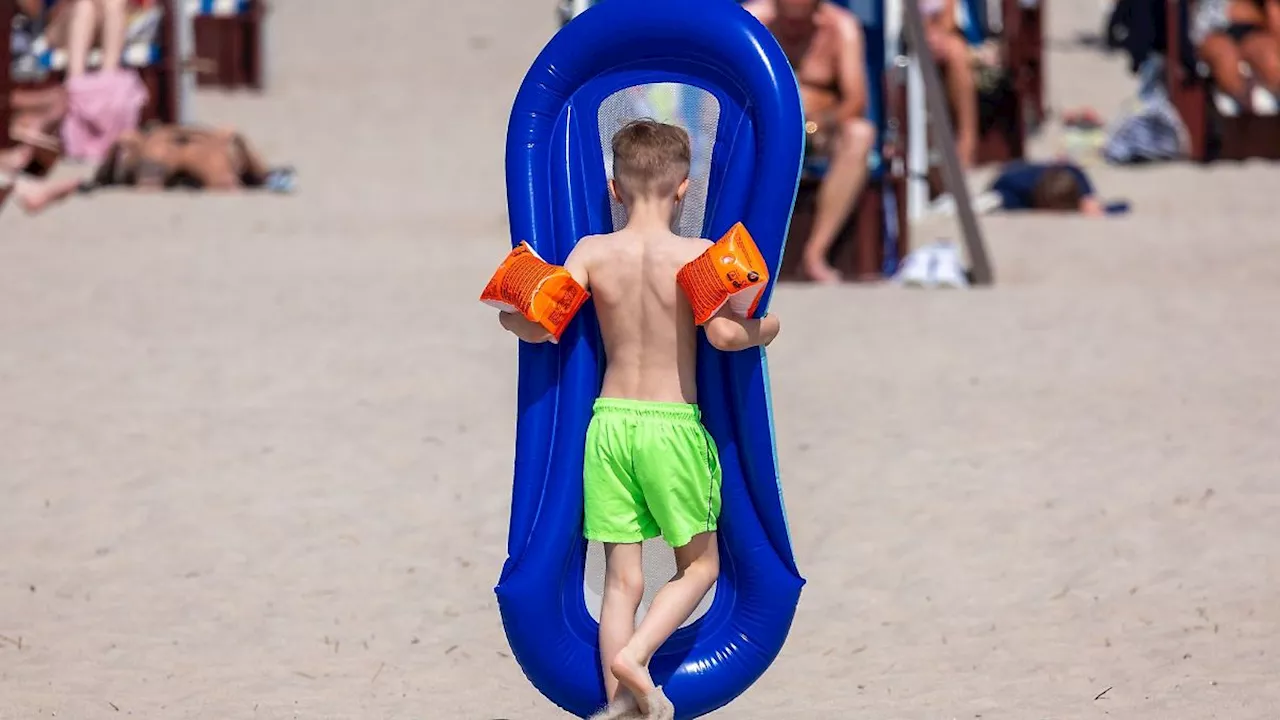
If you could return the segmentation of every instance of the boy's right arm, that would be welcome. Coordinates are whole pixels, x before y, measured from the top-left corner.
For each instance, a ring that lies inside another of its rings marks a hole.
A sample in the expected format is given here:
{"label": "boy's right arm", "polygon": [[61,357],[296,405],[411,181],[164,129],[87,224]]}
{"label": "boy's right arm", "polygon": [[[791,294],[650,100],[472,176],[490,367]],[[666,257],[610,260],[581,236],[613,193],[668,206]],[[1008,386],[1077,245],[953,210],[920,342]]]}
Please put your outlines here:
{"label": "boy's right arm", "polygon": [[709,320],[703,325],[710,345],[722,351],[732,352],[758,346],[766,346],[772,342],[780,330],[780,324],[776,315],[771,314],[759,319],[743,318],[733,315],[726,304]]}

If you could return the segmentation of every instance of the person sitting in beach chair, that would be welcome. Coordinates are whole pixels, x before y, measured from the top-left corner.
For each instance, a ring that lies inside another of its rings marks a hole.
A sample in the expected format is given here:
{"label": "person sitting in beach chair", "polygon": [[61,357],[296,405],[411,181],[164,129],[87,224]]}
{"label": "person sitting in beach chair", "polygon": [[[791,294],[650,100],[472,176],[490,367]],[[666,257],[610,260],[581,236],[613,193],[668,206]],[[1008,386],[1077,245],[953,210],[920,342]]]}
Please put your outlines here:
{"label": "person sitting in beach chair", "polygon": [[751,0],[743,5],[770,30],[786,53],[799,83],[808,139],[807,152],[829,157],[829,164],[820,185],[812,230],[804,249],[803,272],[818,282],[838,282],[841,274],[826,259],[838,235],[854,209],[867,178],[868,157],[877,139],[874,125],[865,118],[867,103],[867,84],[862,27],[853,12],[825,0]]}
{"label": "person sitting in beach chair", "polygon": [[1233,115],[1241,111],[1258,114],[1274,114],[1277,110],[1277,97],[1280,93],[1280,0],[1201,0],[1194,8],[1190,36],[1199,56],[1209,67],[1212,79],[1225,98],[1238,104],[1238,108],[1218,108],[1225,115]]}
{"label": "person sitting in beach chair", "polygon": [[962,167],[969,168],[975,164],[979,133],[979,101],[969,43],[957,22],[957,0],[918,0],[925,23],[926,40],[946,82],[947,95],[954,114],[955,138],[957,155]]}
{"label": "person sitting in beach chair", "polygon": [[[27,52],[43,71],[65,70],[66,111],[61,127],[63,151],[69,158],[99,162],[108,148],[123,132],[137,127],[148,93],[136,70],[125,66],[125,51],[131,35],[154,33],[162,11],[152,0],[24,0],[22,9],[39,32]],[[101,49],[101,61],[91,68],[94,48]]]}
{"label": "person sitting in beach chair", "polygon": [[17,201],[28,213],[35,213],[76,192],[87,193],[103,187],[120,186],[152,191],[173,188],[200,189],[227,192],[256,188],[288,193],[293,187],[293,170],[287,167],[271,168],[240,133],[230,128],[213,129],[157,124],[138,131],[125,132],[109,149],[105,158],[88,181],[76,178],[42,181],[20,178],[15,187]]}

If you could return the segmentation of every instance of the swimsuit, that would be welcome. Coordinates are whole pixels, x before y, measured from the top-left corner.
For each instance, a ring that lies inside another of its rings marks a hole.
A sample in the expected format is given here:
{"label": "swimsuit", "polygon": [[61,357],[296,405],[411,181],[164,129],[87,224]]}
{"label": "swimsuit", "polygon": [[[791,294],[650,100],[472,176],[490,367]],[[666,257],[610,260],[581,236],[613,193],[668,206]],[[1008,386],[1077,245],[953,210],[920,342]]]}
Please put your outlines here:
{"label": "swimsuit", "polygon": [[586,437],[583,478],[584,500],[584,538],[607,543],[638,543],[661,535],[673,549],[685,545],[697,534],[716,530],[721,504],[721,468],[715,442],[702,424],[699,407],[692,404],[600,398],[595,401]]}
{"label": "swimsuit", "polygon": [[1196,7],[1189,34],[1194,44],[1199,47],[1210,34],[1217,32],[1225,33],[1237,43],[1252,34],[1264,30],[1261,26],[1249,23],[1231,23],[1229,15],[1231,0],[1201,0]]}

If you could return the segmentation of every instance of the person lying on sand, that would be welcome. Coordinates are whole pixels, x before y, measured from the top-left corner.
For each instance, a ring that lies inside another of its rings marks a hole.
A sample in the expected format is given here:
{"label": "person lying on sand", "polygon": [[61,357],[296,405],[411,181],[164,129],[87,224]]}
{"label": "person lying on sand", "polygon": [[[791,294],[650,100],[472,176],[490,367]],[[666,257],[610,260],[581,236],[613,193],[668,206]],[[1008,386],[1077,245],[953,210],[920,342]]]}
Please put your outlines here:
{"label": "person lying on sand", "polygon": [[[711,246],[707,240],[675,236],[669,228],[687,189],[691,156],[689,135],[677,126],[639,119],[624,126],[612,139],[613,171],[610,192],[627,210],[627,225],[615,233],[581,238],[563,265],[577,282],[593,294],[607,361],[602,387],[587,431],[584,467],[584,537],[605,543],[606,575],[598,642],[609,706],[597,718],[634,717],[636,712],[658,718],[674,718],[674,709],[649,675],[648,663],[660,646],[692,613],[719,576],[716,530],[720,506],[721,470],[714,440],[701,423],[695,378],[697,331],[689,303],[675,281],[679,270]],[[769,344],[780,330],[777,316],[745,320],[731,314],[725,307],[704,325],[711,345],[727,352]],[[639,628],[634,625],[644,590],[642,541],[661,535],[674,550],[678,573],[657,595]],[[501,326],[528,342],[546,342],[551,334],[518,313],[500,313]]]}
{"label": "person lying on sand", "polygon": [[1097,197],[1093,186],[1085,172],[1076,165],[1068,162],[1038,163],[1019,162],[1007,166],[995,180],[988,191],[999,200],[998,207],[1008,211],[1031,210],[1066,212],[1075,212],[1092,217],[1121,213],[1128,209],[1125,203],[1104,204]]}
{"label": "person lying on sand", "polygon": [[[1033,163],[1020,161],[1007,165],[987,189],[972,198],[974,211],[983,215],[997,210],[1014,211],[1038,211],[1076,213],[1091,217],[1125,214],[1129,209],[1129,204],[1122,200],[1104,202],[1098,198],[1087,174],[1077,165],[1067,162]],[[949,216],[955,213],[955,198],[948,192],[932,202],[928,210],[930,214]]]}
{"label": "person lying on sand", "polygon": [[223,191],[235,191],[248,188],[263,188],[277,192],[290,192],[293,186],[293,170],[289,168],[269,168],[241,134],[231,129],[211,129],[174,125],[156,124],[138,131],[125,132],[109,149],[106,157],[88,182],[77,178],[42,181],[20,178],[15,187],[17,200],[27,212],[34,213],[76,192],[86,193],[106,186],[123,186],[152,191],[177,187]]}

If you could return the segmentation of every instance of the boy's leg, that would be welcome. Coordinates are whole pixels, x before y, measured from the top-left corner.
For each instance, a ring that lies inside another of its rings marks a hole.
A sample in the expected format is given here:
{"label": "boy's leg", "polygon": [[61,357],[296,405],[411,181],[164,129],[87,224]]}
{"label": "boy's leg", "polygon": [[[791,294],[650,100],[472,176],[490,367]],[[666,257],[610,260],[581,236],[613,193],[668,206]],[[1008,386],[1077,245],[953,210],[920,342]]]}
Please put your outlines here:
{"label": "boy's leg", "polygon": [[629,641],[613,659],[610,668],[621,684],[635,696],[642,712],[649,713],[647,698],[655,689],[648,667],[649,661],[657,650],[690,616],[715,582],[719,573],[718,551],[716,533],[712,531],[695,535],[689,543],[675,549],[677,572],[656,596],[644,619]]}
{"label": "boy's leg", "polygon": [[618,680],[610,669],[612,660],[630,640],[635,630],[635,616],[643,596],[644,582],[642,559],[642,545],[638,543],[614,544],[605,542],[605,581],[599,628],[599,647],[607,698],[611,703],[615,698],[618,688]]}

